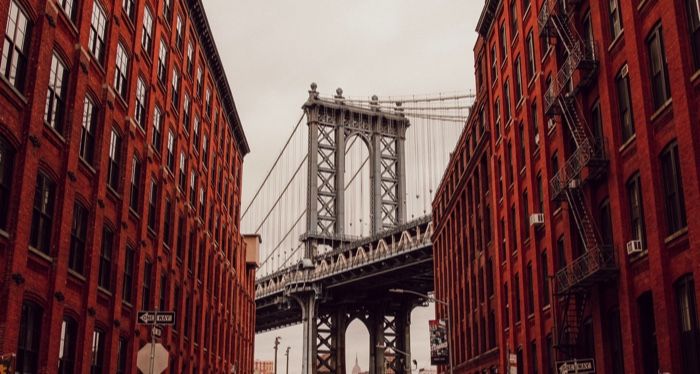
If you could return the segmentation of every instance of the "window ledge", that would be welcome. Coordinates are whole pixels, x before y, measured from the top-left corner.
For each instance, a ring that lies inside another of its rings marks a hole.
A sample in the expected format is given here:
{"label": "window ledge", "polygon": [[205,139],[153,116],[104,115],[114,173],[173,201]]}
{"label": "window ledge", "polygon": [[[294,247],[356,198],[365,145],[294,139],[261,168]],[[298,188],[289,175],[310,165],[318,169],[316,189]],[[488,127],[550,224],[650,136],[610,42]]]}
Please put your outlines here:
{"label": "window ledge", "polygon": [[38,249],[33,247],[30,245],[28,248],[30,253],[34,254],[35,255],[49,263],[53,263],[54,262],[53,258],[49,255],[45,254],[45,253]]}
{"label": "window ledge", "polygon": [[83,282],[87,281],[86,280],[86,277],[74,270],[69,268],[68,270],[68,274],[72,277]]}
{"label": "window ledge", "polygon": [[80,157],[79,156],[80,164],[80,168],[82,169],[86,169],[87,172],[93,176],[95,176],[96,172],[92,165],[89,164],[84,158]]}
{"label": "window ledge", "polygon": [[627,150],[631,148],[632,144],[634,144],[636,140],[636,133],[635,133],[622,145],[620,146],[618,151],[621,153],[626,153]]}
{"label": "window ledge", "polygon": [[122,200],[122,196],[112,187],[113,186],[107,185],[108,196],[111,198],[118,200],[116,201],[120,201]]}
{"label": "window ledge", "polygon": [[13,85],[6,79],[4,75],[0,74],[0,80],[3,90],[10,94],[5,96],[10,97],[12,102],[16,108],[21,110],[26,106],[28,102],[26,97]]}
{"label": "window ledge", "polygon": [[694,84],[696,83],[700,83],[700,69],[698,69],[690,78],[690,82]]}
{"label": "window ledge", "polygon": [[623,42],[619,42],[624,39],[624,27],[611,43],[608,48],[608,52],[612,52],[613,49],[617,49],[615,48]]}
{"label": "window ledge", "polygon": [[650,122],[654,123],[655,122],[661,117],[662,117],[666,114],[672,111],[672,98],[670,98],[666,100],[666,101],[661,107],[654,112],[650,118]]}
{"label": "window ledge", "polygon": [[97,287],[98,293],[104,294],[102,295],[104,296],[111,297],[113,296],[112,292],[100,286]]}
{"label": "window ledge", "polygon": [[5,231],[2,229],[0,229],[0,237],[7,238],[5,239],[10,239],[10,237],[9,233]]}
{"label": "window ledge", "polygon": [[664,243],[668,245],[681,240],[678,240],[683,237],[687,236],[688,231],[688,227],[687,226],[683,228],[670,235],[664,239]]}
{"label": "window ledge", "polygon": [[50,139],[51,141],[65,144],[67,142],[66,141],[62,134],[48,123],[44,121],[44,131]]}

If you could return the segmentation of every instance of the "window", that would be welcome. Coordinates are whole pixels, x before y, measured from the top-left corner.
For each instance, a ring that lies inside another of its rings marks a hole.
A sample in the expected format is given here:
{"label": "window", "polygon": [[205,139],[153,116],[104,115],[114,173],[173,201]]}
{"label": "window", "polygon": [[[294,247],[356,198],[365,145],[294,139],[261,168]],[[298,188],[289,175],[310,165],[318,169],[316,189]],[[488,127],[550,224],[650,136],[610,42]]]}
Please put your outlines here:
{"label": "window", "polygon": [[144,275],[142,289],[142,309],[148,310],[151,304],[151,284],[152,278],[152,263],[147,260],[144,265]]}
{"label": "window", "polygon": [[13,173],[14,151],[6,141],[0,135],[0,230],[8,230],[8,217],[10,201],[11,190],[13,178]]}
{"label": "window", "polygon": [[559,271],[566,267],[566,259],[565,248],[564,237],[563,235],[558,238],[557,243],[557,270]]}
{"label": "window", "polygon": [[183,105],[183,111],[182,126],[185,132],[189,132],[190,112],[190,99],[189,95],[186,93],[184,94]]}
{"label": "window", "polygon": [[610,23],[612,39],[616,39],[621,33],[623,29],[622,18],[620,12],[619,0],[609,0],[609,11]]}
{"label": "window", "polygon": [[183,37],[183,25],[181,16],[178,13],[176,20],[176,46],[178,50],[182,51]]}
{"label": "window", "polygon": [[184,151],[180,151],[179,166],[179,173],[178,186],[180,190],[180,191],[185,192],[186,190],[186,186],[187,170],[186,172],[187,164],[186,165],[187,161]]}
{"label": "window", "polygon": [[193,141],[195,152],[198,152],[199,148],[199,121],[199,117],[195,114],[193,129]]}
{"label": "window", "polygon": [[95,143],[95,135],[97,123],[97,110],[92,100],[87,95],[84,99],[81,133],[79,153],[80,157],[88,164],[93,166]]}
{"label": "window", "polygon": [[511,104],[510,97],[509,84],[509,80],[506,80],[506,81],[503,88],[504,102],[504,108],[506,115],[506,120],[505,121],[507,125],[510,122],[512,113],[511,112]]}
{"label": "window", "polygon": [[201,67],[198,67],[197,70],[196,85],[197,83],[196,90],[196,94],[197,98],[200,98],[201,96],[203,80],[203,75]]}
{"label": "window", "polygon": [[25,374],[34,374],[38,373],[39,365],[40,361],[39,354],[41,339],[43,309],[35,303],[29,301],[25,301],[22,306],[19,333],[19,340],[17,350],[15,372]]}
{"label": "window", "polygon": [[61,332],[59,346],[59,356],[58,373],[63,374],[71,374],[74,372],[75,364],[75,356],[77,343],[78,325],[74,319],[70,317],[64,317],[61,327]]}
{"label": "window", "polygon": [[621,326],[619,309],[615,306],[608,314],[607,318],[604,319],[608,325],[605,332],[607,340],[610,344],[611,362],[613,370],[612,373],[624,373],[624,358],[623,354]]}
{"label": "window", "polygon": [[498,75],[497,74],[497,61],[496,48],[495,44],[492,46],[491,57],[492,62],[491,67],[491,73],[492,85],[493,83],[494,85],[497,80]]}
{"label": "window", "polygon": [[677,143],[674,141],[661,152],[661,168],[663,177],[664,197],[666,216],[667,234],[670,235],[686,227],[687,225],[686,213],[684,201],[684,195],[678,147]]}
{"label": "window", "polygon": [[511,31],[513,34],[512,39],[513,37],[514,40],[517,35],[518,31],[518,19],[516,2],[515,0],[511,0],[510,5],[510,11],[511,27]]}
{"label": "window", "polygon": [[105,35],[107,20],[106,12],[104,10],[97,0],[93,0],[93,6],[89,37],[89,49],[93,56],[99,63],[103,62],[105,43]]}
{"label": "window", "polygon": [[536,67],[535,66],[535,60],[534,41],[533,32],[531,29],[527,37],[527,61],[526,70],[528,82],[534,79],[535,71]]}
{"label": "window", "polygon": [[120,178],[121,150],[121,136],[117,133],[116,129],[112,128],[110,137],[109,156],[109,160],[107,174],[107,181],[109,187],[116,191],[119,187]]}
{"label": "window", "polygon": [[112,275],[112,255],[114,243],[114,234],[112,230],[105,226],[103,229],[102,243],[101,247],[99,271],[98,286],[106,290],[111,291]]}
{"label": "window", "polygon": [[76,202],[73,211],[73,218],[71,232],[71,237],[69,257],[69,263],[68,265],[70,269],[80,274],[83,274],[84,268],[84,260],[87,238],[87,233],[89,212],[84,206]]}
{"label": "window", "polygon": [[643,248],[646,247],[645,228],[642,197],[641,182],[639,173],[635,173],[627,182],[627,196],[629,201],[631,232],[631,236],[632,240],[641,240]]}
{"label": "window", "polygon": [[156,207],[158,196],[158,186],[156,180],[151,178],[148,207],[148,228],[154,231],[156,230],[157,212]]}
{"label": "window", "polygon": [[696,373],[700,372],[700,327],[698,323],[695,295],[694,280],[692,274],[684,276],[675,283],[676,304],[678,312],[678,324],[681,341],[679,347],[680,347],[683,366],[683,373]]}
{"label": "window", "polygon": [[158,64],[158,70],[157,72],[160,83],[166,86],[167,82],[167,61],[168,49],[166,45],[165,38],[161,36],[160,42]]}
{"label": "window", "polygon": [[176,233],[177,235],[177,245],[176,256],[177,260],[181,263],[184,255],[185,247],[185,237],[186,217],[181,214],[178,220],[178,224]]}
{"label": "window", "polygon": [[46,124],[58,132],[62,134],[63,128],[65,105],[66,87],[65,83],[68,79],[68,69],[54,51],[52,58],[51,67],[45,108],[44,119]]}
{"label": "window", "polygon": [[135,0],[123,0],[122,3],[122,7],[129,20],[134,23],[136,12],[136,7]]}
{"label": "window", "polygon": [[171,129],[168,131],[167,152],[167,164],[168,168],[172,173],[175,169],[173,168],[175,167],[174,162],[175,164],[175,138],[174,134]]}
{"label": "window", "polygon": [[528,263],[527,268],[526,278],[527,286],[527,299],[526,308],[528,316],[532,315],[534,314],[535,304],[534,294],[535,280],[533,276],[532,263]]}
{"label": "window", "polygon": [[123,45],[120,42],[117,47],[116,56],[116,66],[114,80],[114,87],[117,93],[121,98],[126,100],[127,93],[128,89],[128,77],[127,79],[128,71],[129,58],[127,52]]}
{"label": "window", "polygon": [[162,113],[161,109],[156,105],[154,108],[153,122],[152,145],[155,149],[160,158],[161,144],[162,122]]}
{"label": "window", "polygon": [[190,76],[192,75],[193,71],[194,64],[193,57],[194,50],[193,46],[191,42],[188,43],[187,52],[187,71]]}
{"label": "window", "polygon": [[542,289],[542,301],[543,301],[542,305],[546,306],[550,305],[550,290],[549,286],[550,278],[549,280],[548,262],[547,253],[543,251],[540,256],[540,261]]}
{"label": "window", "polygon": [[150,54],[152,53],[153,35],[153,17],[150,8],[147,6],[144,7],[143,26],[143,30],[142,34],[141,41],[142,48],[146,51],[150,59]]}
{"label": "window", "polygon": [[691,44],[693,55],[695,70],[700,70],[700,1],[696,0],[686,0]]}
{"label": "window", "polygon": [[617,76],[616,81],[620,119],[622,127],[622,138],[623,142],[628,141],[635,133],[631,103],[629,83],[629,77],[627,73],[627,67],[625,66]]}
{"label": "window", "polygon": [[130,209],[137,213],[139,212],[139,208],[141,189],[141,170],[142,166],[140,160],[135,154],[132,159],[132,164],[130,186]]}
{"label": "window", "polygon": [[600,102],[596,101],[590,111],[591,115],[591,125],[596,142],[595,146],[602,151],[604,148],[604,142],[602,126],[602,117],[601,113]]}
{"label": "window", "polygon": [[37,178],[35,191],[33,212],[30,242],[30,246],[46,254],[50,254],[55,193],[55,184],[44,173],[39,172]]}
{"label": "window", "polygon": [[91,351],[91,359],[90,374],[99,374],[103,373],[104,356],[105,344],[104,340],[106,339],[104,331],[99,328],[95,328],[93,332],[92,338]]}
{"label": "window", "polygon": [[606,198],[600,205],[599,212],[600,213],[599,217],[601,237],[602,241],[604,245],[613,246],[613,228],[611,216],[610,204],[609,199]]}
{"label": "window", "polygon": [[164,0],[163,7],[163,14],[166,20],[170,21],[172,18],[173,11],[172,4],[172,0]]}
{"label": "window", "polygon": [[134,116],[136,122],[143,130],[146,119],[146,112],[148,96],[148,90],[145,82],[142,77],[139,77],[137,81],[136,92],[136,99],[135,112]]}
{"label": "window", "polygon": [[495,102],[494,103],[494,107],[495,127],[496,139],[500,139],[501,137],[501,118],[500,103],[499,98],[496,98]]}
{"label": "window", "polygon": [[205,105],[206,113],[207,117],[211,117],[212,111],[212,107],[211,92],[209,88],[207,88],[205,94]]}
{"label": "window", "polygon": [[649,65],[654,109],[659,110],[671,97],[668,75],[668,71],[665,53],[662,28],[660,23],[656,25],[647,38],[646,42],[649,58]]}
{"label": "window", "polygon": [[544,213],[544,198],[543,181],[541,173],[538,173],[536,178],[537,198],[537,213]]}
{"label": "window", "polygon": [[176,110],[177,109],[178,109],[179,104],[179,100],[180,94],[179,96],[180,80],[180,75],[177,69],[173,69],[172,82],[172,104]]}
{"label": "window", "polygon": [[204,188],[200,186],[199,193],[199,214],[201,219],[204,220],[206,211],[206,204],[205,197]]}
{"label": "window", "polygon": [[167,299],[166,298],[168,291],[168,280],[166,274],[162,274],[160,280],[160,293],[159,306],[160,310],[166,310],[166,303]]}
{"label": "window", "polygon": [[205,168],[207,168],[208,161],[208,138],[206,134],[204,134],[202,140],[202,161],[203,163]]}
{"label": "window", "polygon": [[194,208],[196,205],[196,195],[197,179],[197,175],[196,171],[192,170],[190,174],[190,205]]}
{"label": "window", "polygon": [[123,374],[127,372],[127,356],[129,348],[128,347],[128,339],[124,337],[120,337],[118,346],[118,350],[117,359],[118,357],[117,366],[117,374]]}
{"label": "window", "polygon": [[31,24],[28,15],[22,7],[18,4],[17,0],[10,0],[7,23],[2,51],[2,57],[0,61],[0,74],[12,85],[19,91],[23,91],[25,82],[31,32]]}
{"label": "window", "polygon": [[518,56],[515,61],[514,67],[515,71],[515,83],[516,104],[519,103],[523,96],[522,87],[522,80],[520,56]]}
{"label": "window", "polygon": [[537,357],[537,345],[535,340],[532,340],[530,343],[529,355],[530,357],[529,363],[530,362],[529,368],[530,368],[529,372],[533,374],[537,374],[538,372]]}
{"label": "window", "polygon": [[173,217],[173,206],[172,202],[170,198],[166,198],[165,202],[164,223],[164,233],[163,237],[164,243],[166,247],[171,248],[172,244],[173,224],[174,224]]}
{"label": "window", "polygon": [[514,295],[514,305],[515,321],[518,322],[521,320],[520,311],[520,283],[519,274],[516,273],[514,277],[513,291]]}
{"label": "window", "polygon": [[133,303],[133,285],[134,277],[135,255],[135,250],[129,246],[127,246],[126,249],[124,267],[124,274],[122,288],[122,300],[128,303]]}
{"label": "window", "polygon": [[530,218],[529,206],[528,193],[526,189],[522,195],[522,203],[521,203],[523,215],[522,216],[521,221],[522,239],[528,239],[530,235],[529,224],[529,216]]}
{"label": "window", "polygon": [[[507,47],[506,32],[505,23],[504,21],[501,25],[500,29],[501,49],[501,57],[502,59],[501,64],[504,64],[507,58]],[[515,32],[515,29],[513,29],[513,32]]]}
{"label": "window", "polygon": [[658,373],[659,369],[658,352],[655,323],[653,299],[651,291],[647,291],[640,295],[637,302],[639,317],[639,323],[638,330],[640,335],[642,352],[642,366],[644,374],[653,374]]}
{"label": "window", "polygon": [[518,142],[519,140],[519,149],[520,153],[519,158],[517,161],[520,172],[522,172],[525,170],[526,164],[525,164],[527,156],[526,148],[526,144],[527,140],[526,141],[524,125],[521,121],[518,127],[519,137]]}

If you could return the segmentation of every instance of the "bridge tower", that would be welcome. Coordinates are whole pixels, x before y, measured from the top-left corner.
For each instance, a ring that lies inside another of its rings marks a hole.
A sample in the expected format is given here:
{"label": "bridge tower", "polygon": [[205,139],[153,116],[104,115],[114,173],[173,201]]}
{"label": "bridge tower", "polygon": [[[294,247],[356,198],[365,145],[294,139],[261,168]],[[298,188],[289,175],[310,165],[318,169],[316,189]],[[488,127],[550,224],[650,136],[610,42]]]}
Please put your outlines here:
{"label": "bridge tower", "polygon": [[[380,110],[377,98],[373,97],[369,108],[353,105],[342,96],[342,89],[338,89],[334,98],[321,98],[313,82],[307,102],[303,106],[307,118],[308,132],[308,186],[306,216],[306,233],[300,238],[305,244],[304,259],[301,266],[308,266],[304,271],[313,272],[313,258],[319,254],[320,245],[336,249],[352,239],[344,231],[346,202],[344,197],[346,140],[358,135],[368,148],[370,183],[369,189],[370,209],[369,223],[371,236],[406,223],[405,133],[411,122],[402,114],[400,103],[393,112]],[[370,333],[370,374],[384,373],[387,367],[397,373],[404,373],[404,362],[394,357],[385,357],[384,350],[376,346],[381,345],[406,352],[410,350],[409,328],[411,311],[416,303],[407,302],[391,306],[380,305],[372,306],[341,305],[321,308],[322,290],[311,287],[302,287],[291,296],[301,305],[303,330],[303,374],[329,373],[345,374],[345,330],[354,318],[362,319]]]}

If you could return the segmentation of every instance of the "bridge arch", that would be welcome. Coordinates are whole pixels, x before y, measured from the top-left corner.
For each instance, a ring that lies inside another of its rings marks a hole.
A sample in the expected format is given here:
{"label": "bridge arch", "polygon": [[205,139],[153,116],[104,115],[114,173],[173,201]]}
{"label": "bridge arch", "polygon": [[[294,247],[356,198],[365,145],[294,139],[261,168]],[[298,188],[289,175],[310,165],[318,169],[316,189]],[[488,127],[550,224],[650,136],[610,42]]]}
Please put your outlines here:
{"label": "bridge arch", "polygon": [[370,163],[373,151],[368,134],[360,131],[348,131],[343,159],[344,185],[341,191],[345,205],[343,221],[344,225],[343,232],[346,237],[353,238],[359,238],[368,235],[371,230],[371,206],[370,202],[371,180],[371,167]]}

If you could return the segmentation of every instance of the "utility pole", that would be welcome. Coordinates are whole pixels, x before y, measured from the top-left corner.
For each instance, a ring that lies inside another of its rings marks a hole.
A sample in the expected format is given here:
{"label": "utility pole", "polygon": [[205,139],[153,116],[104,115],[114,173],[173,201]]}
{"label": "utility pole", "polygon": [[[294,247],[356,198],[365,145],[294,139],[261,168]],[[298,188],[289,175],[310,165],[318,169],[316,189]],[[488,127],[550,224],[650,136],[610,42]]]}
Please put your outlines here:
{"label": "utility pole", "polygon": [[281,337],[277,336],[275,339],[274,344],[275,360],[274,361],[274,374],[277,374],[277,367],[278,347],[280,343]]}
{"label": "utility pole", "polygon": [[285,353],[286,359],[286,374],[289,374],[289,370],[288,372],[289,366],[289,353],[291,348],[292,347],[288,346]]}

